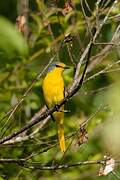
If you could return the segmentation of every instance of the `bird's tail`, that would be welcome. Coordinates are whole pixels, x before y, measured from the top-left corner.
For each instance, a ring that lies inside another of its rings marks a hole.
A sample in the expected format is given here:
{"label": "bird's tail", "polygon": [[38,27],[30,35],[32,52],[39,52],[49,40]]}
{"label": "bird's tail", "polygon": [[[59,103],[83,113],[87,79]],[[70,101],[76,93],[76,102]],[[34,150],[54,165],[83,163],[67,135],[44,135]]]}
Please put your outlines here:
{"label": "bird's tail", "polygon": [[63,106],[60,110],[61,110],[61,112],[59,112],[55,112],[55,119],[57,124],[58,138],[60,146],[62,152],[65,152],[65,142],[64,131],[64,127],[63,123],[64,119],[64,112],[63,113],[62,111],[64,111],[64,108]]}
{"label": "bird's tail", "polygon": [[60,147],[62,152],[65,152],[65,144],[64,131],[63,123],[59,122],[57,124],[58,132],[58,136]]}

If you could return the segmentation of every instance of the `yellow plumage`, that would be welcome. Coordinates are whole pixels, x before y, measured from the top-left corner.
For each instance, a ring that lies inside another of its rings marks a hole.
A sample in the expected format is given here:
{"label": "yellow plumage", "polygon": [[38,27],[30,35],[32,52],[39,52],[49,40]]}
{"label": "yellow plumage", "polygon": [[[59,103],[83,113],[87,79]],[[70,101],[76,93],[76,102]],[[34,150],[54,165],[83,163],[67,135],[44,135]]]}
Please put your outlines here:
{"label": "yellow plumage", "polygon": [[[52,107],[59,102],[64,98],[64,81],[62,75],[62,73],[65,67],[65,64],[61,63],[55,65],[51,71],[47,73],[47,74],[43,81],[43,85],[42,85],[44,97],[47,105],[50,109]],[[61,151],[64,152],[65,152],[65,148],[64,131],[63,123],[64,117],[64,106],[62,106],[59,111],[60,112],[55,112],[54,111],[53,116],[56,122],[58,131],[58,137],[60,145]]]}

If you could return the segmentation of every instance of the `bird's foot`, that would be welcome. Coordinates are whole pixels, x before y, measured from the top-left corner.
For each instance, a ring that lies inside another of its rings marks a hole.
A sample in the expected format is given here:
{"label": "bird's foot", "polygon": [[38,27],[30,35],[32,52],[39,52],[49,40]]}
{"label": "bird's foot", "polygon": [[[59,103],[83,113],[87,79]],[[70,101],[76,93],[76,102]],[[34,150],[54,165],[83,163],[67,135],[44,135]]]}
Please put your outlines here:
{"label": "bird's foot", "polygon": [[60,110],[60,107],[57,105],[55,105],[56,111],[58,112],[62,112],[67,113],[71,111],[69,110]]}
{"label": "bird's foot", "polygon": [[62,112],[67,113],[72,112],[69,110],[65,110]]}
{"label": "bird's foot", "polygon": [[72,111],[69,110],[59,110],[59,112],[68,113]]}
{"label": "bird's foot", "polygon": [[55,108],[57,112],[60,112],[60,107],[57,105],[55,105]]}

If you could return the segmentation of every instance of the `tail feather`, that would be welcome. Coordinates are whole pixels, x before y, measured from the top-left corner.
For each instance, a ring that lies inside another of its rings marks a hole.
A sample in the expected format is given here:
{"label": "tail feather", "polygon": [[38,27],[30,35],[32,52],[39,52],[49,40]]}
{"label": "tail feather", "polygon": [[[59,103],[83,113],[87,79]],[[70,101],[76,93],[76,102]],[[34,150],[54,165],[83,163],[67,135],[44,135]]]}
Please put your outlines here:
{"label": "tail feather", "polygon": [[65,142],[64,133],[64,129],[63,124],[59,123],[57,124],[58,128],[57,126],[58,130],[58,136],[60,147],[62,152],[65,152]]}
{"label": "tail feather", "polygon": [[64,152],[65,152],[65,142],[64,131],[64,127],[63,123],[64,119],[64,111],[63,113],[64,109],[64,107],[63,105],[60,109],[61,112],[55,112],[53,115],[56,121],[58,134],[58,138],[60,146],[61,151]]}

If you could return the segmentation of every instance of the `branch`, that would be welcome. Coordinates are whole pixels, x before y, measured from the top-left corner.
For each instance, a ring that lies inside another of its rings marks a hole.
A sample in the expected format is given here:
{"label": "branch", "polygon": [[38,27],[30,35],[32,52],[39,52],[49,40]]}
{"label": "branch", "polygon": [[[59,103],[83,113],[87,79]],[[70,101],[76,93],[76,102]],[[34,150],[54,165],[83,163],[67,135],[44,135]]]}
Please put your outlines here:
{"label": "branch", "polygon": [[[38,117],[34,120],[36,121],[30,122],[22,128],[19,130],[10,135],[7,136],[1,140],[0,141],[0,145],[13,138],[30,128],[41,121],[42,120],[46,118],[54,112],[58,110],[58,108],[59,108],[63,105],[73,96],[78,92],[81,87],[83,83],[84,77],[86,73],[87,68],[89,61],[92,47],[93,43],[92,42],[96,40],[98,31],[97,31],[92,38],[89,43],[82,55],[77,65],[76,72],[75,74],[73,83],[71,87],[68,92],[68,93],[64,99],[59,103],[44,113],[39,117]],[[85,67],[83,71],[83,72],[82,76],[79,76],[80,70],[81,65],[87,54],[88,54],[88,55]],[[19,106],[24,99],[22,98],[21,100],[15,107],[11,113],[9,117],[10,118]],[[25,97],[26,95],[29,91],[30,91],[33,84],[32,82],[32,84],[28,89],[26,92]],[[37,78],[34,80],[36,81],[39,79]],[[102,25],[104,24],[103,22]],[[102,26],[101,27],[102,29]]]}
{"label": "branch", "polygon": [[[19,130],[10,135],[7,136],[1,140],[0,141],[0,145],[22,133],[33,126],[38,123],[42,120],[46,118],[54,112],[56,111],[69,100],[72,96],[76,94],[79,89],[81,88],[85,74],[89,60],[91,50],[92,46],[92,41],[90,41],[89,46],[88,53],[89,51],[88,56],[88,58],[83,72],[82,76],[79,81],[79,83],[75,86],[74,87],[72,90],[73,91],[68,91],[68,95],[59,103],[50,109],[45,111],[45,113],[44,113],[39,117],[38,117],[33,121],[29,122],[29,123]],[[18,104],[13,111],[11,115],[12,115],[20,104],[18,102]]]}
{"label": "branch", "polygon": [[0,121],[3,121],[7,116],[8,118],[6,121],[6,122],[4,126],[8,123],[9,120],[18,108],[24,101],[25,98],[31,90],[34,84],[39,80],[40,80],[40,79],[46,70],[53,61],[55,57],[54,55],[54,57],[50,59],[50,61],[47,65],[42,71],[42,73],[40,70],[40,74],[39,72],[36,77],[31,83],[23,94],[20,100],[13,108],[8,111],[4,117],[0,119]]}
{"label": "branch", "polygon": [[25,162],[24,167],[31,169],[35,169],[46,170],[52,170],[63,169],[67,169],[71,167],[81,166],[86,165],[90,165],[103,164],[104,162],[105,161],[101,160],[96,161],[93,160],[89,161],[81,161],[77,163],[73,164],[67,164],[61,165],[57,166],[59,165],[53,166],[49,166],[45,165],[47,166],[40,164],[42,163],[26,163]]}
{"label": "branch", "polygon": [[[82,55],[77,65],[76,71],[74,79],[73,84],[69,90],[68,93],[64,99],[59,103],[55,106],[53,107],[49,110],[44,112],[41,116],[36,118],[34,121],[30,122],[22,128],[19,130],[10,135],[9,135],[4,138],[0,140],[0,144],[2,144],[25,131],[41,121],[46,118],[51,114],[56,111],[63,105],[78,92],[81,87],[83,83],[84,78],[86,73],[87,68],[90,57],[91,50],[93,43],[94,40],[94,43],[102,27],[106,21],[110,12],[113,7],[114,6],[112,6],[109,11],[107,15],[103,21],[100,25],[100,27],[96,32],[94,36],[92,38],[88,44],[88,45]],[[48,65],[36,78],[31,84],[23,95],[23,96],[16,106],[9,112],[7,114],[4,118],[9,114],[8,120],[9,120],[16,110],[24,100],[24,99],[28,93],[31,89],[34,83],[40,78],[43,73],[47,68],[51,62],[55,58],[53,58]],[[87,54],[88,54],[87,61],[84,69],[83,72],[82,76],[78,74],[80,74],[81,65]],[[116,1],[112,4],[114,4],[118,1]]]}
{"label": "branch", "polygon": [[[35,128],[35,130],[30,134],[22,136],[19,136],[14,139],[12,139],[4,143],[4,145],[11,145],[25,141],[30,140],[28,139],[33,139],[36,133],[37,134],[39,130],[40,132],[40,128],[41,129],[47,124],[50,119],[50,116],[49,116],[42,121],[41,122],[37,128]],[[46,108],[45,106],[39,110],[31,119],[30,122],[34,122],[36,118],[39,118],[42,113],[45,112]]]}
{"label": "branch", "polygon": [[[28,18],[29,4],[29,0],[23,0],[25,1],[21,0],[18,0],[17,3],[17,10],[18,16],[17,20],[18,24],[18,29],[21,33],[22,32],[26,39],[28,38],[29,31],[28,30]],[[23,24],[21,23],[22,19],[23,17],[23,22],[24,20]]]}
{"label": "branch", "polygon": [[[14,139],[12,139],[4,143],[2,147],[4,147],[10,145],[15,145],[17,143],[23,142],[28,140],[29,139],[33,139],[35,134],[42,128],[43,128],[45,124],[49,121],[50,117],[49,115],[47,118],[42,121],[37,129],[34,130],[31,134],[24,136],[19,136]],[[107,110],[105,109],[109,107],[108,106],[104,106],[100,105],[94,113],[88,118],[80,124],[80,127],[70,134],[65,137],[66,141],[67,140],[73,137],[74,137],[79,133],[81,132],[81,128],[82,129],[87,125],[89,121],[93,119],[98,113],[104,110]],[[47,140],[47,143],[45,138],[40,139],[45,143],[40,143],[36,145],[51,144],[53,145],[48,148],[46,148],[42,151],[38,152],[41,153],[43,153],[45,150],[45,152],[52,148],[56,146],[57,142],[57,139],[56,139],[49,141]],[[31,120],[32,121],[34,120],[41,115],[41,111],[37,113],[36,113]],[[51,137],[46,138],[49,139],[47,138],[53,139],[53,136]]]}
{"label": "branch", "polygon": [[[76,163],[68,164],[59,165],[58,167],[58,165],[54,165],[48,166],[47,164],[43,164],[39,162],[34,162],[32,163],[28,162],[27,158],[25,159],[0,159],[0,163],[14,163],[19,165],[19,166],[31,169],[47,170],[54,170],[63,169],[67,169],[73,167],[79,166],[90,165],[102,165],[102,167],[105,167],[109,165],[113,166],[112,165],[114,164],[107,164],[112,158],[108,156],[101,160],[92,160],[84,161],[80,161]],[[117,159],[116,161],[114,161],[115,164],[120,163],[119,159],[118,161]],[[114,168],[113,169],[114,171]]]}
{"label": "branch", "polygon": [[1,165],[3,163],[14,163],[19,165],[23,164],[24,161],[25,163],[26,159],[7,159],[1,158],[0,161]]}
{"label": "branch", "polygon": [[[120,38],[120,25],[118,25],[114,33],[111,41],[110,44],[106,45],[103,50],[96,55],[90,58],[90,62],[91,62],[88,67],[87,69],[87,73],[91,72],[93,68],[103,60],[104,60],[104,59],[108,54],[109,52],[110,54],[110,50],[111,52],[114,45],[115,47],[118,42],[119,44]],[[96,44],[95,41],[94,44]]]}

